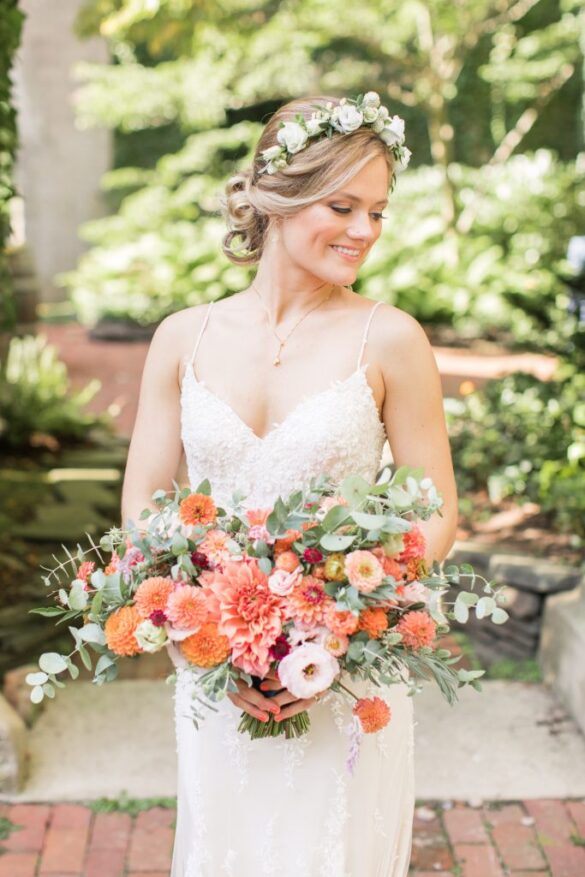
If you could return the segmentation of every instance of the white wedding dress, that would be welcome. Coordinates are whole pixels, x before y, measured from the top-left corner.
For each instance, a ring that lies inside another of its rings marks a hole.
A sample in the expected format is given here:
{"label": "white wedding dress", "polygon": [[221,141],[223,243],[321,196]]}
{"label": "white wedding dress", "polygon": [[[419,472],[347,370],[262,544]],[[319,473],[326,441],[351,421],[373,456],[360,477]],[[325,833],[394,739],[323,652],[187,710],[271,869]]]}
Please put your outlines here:
{"label": "white wedding dress", "polygon": [[[382,732],[363,736],[359,761],[352,776],[346,769],[352,702],[331,693],[310,709],[311,729],[305,737],[289,740],[281,737],[253,740],[237,731],[242,711],[226,698],[218,704],[219,712],[207,712],[197,731],[189,717],[191,685],[188,673],[178,668],[175,698],[178,765],[178,809],[171,877],[381,877],[406,877],[409,868],[414,804],[413,701],[404,682],[380,689],[362,682],[346,682],[356,694],[375,693],[384,697],[391,709],[391,721]],[[337,480],[354,471],[373,481],[378,469],[385,435],[362,359],[374,306],[368,316],[355,373],[306,398],[262,439],[224,402],[195,377],[194,358],[211,310],[210,305],[182,385],[182,436],[192,488],[208,477],[217,502],[228,509],[234,489],[246,490],[248,507],[265,507],[325,471]]]}

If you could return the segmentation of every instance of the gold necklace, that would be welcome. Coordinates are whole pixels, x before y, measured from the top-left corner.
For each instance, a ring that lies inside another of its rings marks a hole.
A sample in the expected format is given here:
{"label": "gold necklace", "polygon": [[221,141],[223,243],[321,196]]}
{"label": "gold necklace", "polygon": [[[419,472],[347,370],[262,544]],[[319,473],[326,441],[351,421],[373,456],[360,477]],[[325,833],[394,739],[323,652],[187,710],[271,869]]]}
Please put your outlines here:
{"label": "gold necklace", "polygon": [[[256,293],[266,313],[269,327],[279,342],[279,348],[272,364],[277,367],[281,362],[280,355],[283,347],[292,333],[305,318],[312,312],[329,300],[335,288],[334,284],[327,296],[320,302],[308,310],[293,326],[286,336],[282,340],[276,331],[272,326],[270,322],[270,314],[259,292],[254,283],[250,284]],[[319,286],[317,289],[323,288]]]}

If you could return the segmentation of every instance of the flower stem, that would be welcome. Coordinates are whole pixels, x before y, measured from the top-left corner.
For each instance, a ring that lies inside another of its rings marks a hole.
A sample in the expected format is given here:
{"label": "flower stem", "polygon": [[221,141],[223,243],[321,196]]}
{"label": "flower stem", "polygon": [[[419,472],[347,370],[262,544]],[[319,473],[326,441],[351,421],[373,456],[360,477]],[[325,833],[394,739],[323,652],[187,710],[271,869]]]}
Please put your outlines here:
{"label": "flower stem", "polygon": [[263,722],[243,711],[238,729],[240,733],[248,733],[252,739],[267,737],[272,737],[284,734],[287,740],[293,737],[299,737],[307,733],[310,727],[310,719],[307,711],[303,711],[279,722],[277,722],[271,714],[267,722]]}

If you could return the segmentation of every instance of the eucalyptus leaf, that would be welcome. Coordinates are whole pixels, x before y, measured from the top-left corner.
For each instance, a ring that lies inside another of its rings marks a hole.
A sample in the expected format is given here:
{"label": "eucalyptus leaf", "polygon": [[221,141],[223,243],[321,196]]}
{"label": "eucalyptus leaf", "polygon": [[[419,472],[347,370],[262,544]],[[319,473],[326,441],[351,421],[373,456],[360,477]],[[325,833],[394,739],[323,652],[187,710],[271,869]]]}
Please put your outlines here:
{"label": "eucalyptus leaf", "polygon": [[67,669],[67,661],[62,655],[55,652],[49,652],[41,655],[39,662],[40,669],[48,674],[57,674]]}
{"label": "eucalyptus leaf", "polygon": [[475,610],[477,619],[481,619],[487,616],[489,616],[496,607],[496,601],[491,597],[483,597],[478,600]]}
{"label": "eucalyptus leaf", "polygon": [[462,601],[461,603],[458,598],[455,602],[454,608],[453,610],[455,618],[458,622],[463,624],[467,622],[469,615],[469,611],[466,605]]}
{"label": "eucalyptus leaf", "polygon": [[106,643],[105,633],[99,624],[94,623],[89,623],[82,627],[79,632],[81,640],[87,643],[96,643],[102,645]]}
{"label": "eucalyptus leaf", "polygon": [[344,479],[339,486],[339,494],[346,499],[352,508],[361,504],[368,496],[370,485],[365,479],[358,475],[351,475]]}
{"label": "eucalyptus leaf", "polygon": [[37,704],[43,701],[44,696],[44,692],[42,686],[35,686],[31,691],[30,698],[33,703]]}
{"label": "eucalyptus leaf", "polygon": [[258,561],[258,565],[261,570],[265,575],[269,575],[272,571],[272,563],[269,557],[260,557]]}
{"label": "eucalyptus leaf", "polygon": [[87,591],[85,591],[83,582],[79,582],[75,581],[70,590],[68,597],[68,603],[71,609],[78,611],[80,611],[86,608],[89,601],[89,597]]}
{"label": "eucalyptus leaf", "polygon": [[509,616],[507,612],[500,607],[496,607],[493,611],[491,615],[491,619],[493,623],[498,624],[503,624],[507,620]]}
{"label": "eucalyptus leaf", "polygon": [[320,544],[326,551],[335,552],[344,551],[352,545],[356,538],[356,535],[338,535],[330,533],[324,533],[320,540]]}
{"label": "eucalyptus leaf", "polygon": [[55,687],[51,683],[47,682],[47,683],[43,684],[42,688],[45,695],[51,699],[54,699],[55,695]]}
{"label": "eucalyptus leaf", "polygon": [[85,667],[90,671],[92,670],[92,664],[90,655],[86,648],[83,644],[79,643],[78,648],[78,652]]}
{"label": "eucalyptus leaf", "polygon": [[338,505],[331,508],[326,514],[321,522],[321,528],[329,533],[348,520],[350,513],[348,506]]}
{"label": "eucalyptus leaf", "polygon": [[98,675],[102,673],[109,667],[116,663],[115,659],[110,656],[110,655],[101,655],[96,664],[95,670],[95,674]]}
{"label": "eucalyptus leaf", "polygon": [[41,685],[48,681],[48,677],[47,673],[43,672],[34,672],[26,675],[25,680],[26,683],[32,686],[36,686]]}
{"label": "eucalyptus leaf", "polygon": [[363,512],[353,511],[351,514],[353,519],[357,525],[366,530],[383,528],[386,522],[386,516],[381,514],[372,514]]}

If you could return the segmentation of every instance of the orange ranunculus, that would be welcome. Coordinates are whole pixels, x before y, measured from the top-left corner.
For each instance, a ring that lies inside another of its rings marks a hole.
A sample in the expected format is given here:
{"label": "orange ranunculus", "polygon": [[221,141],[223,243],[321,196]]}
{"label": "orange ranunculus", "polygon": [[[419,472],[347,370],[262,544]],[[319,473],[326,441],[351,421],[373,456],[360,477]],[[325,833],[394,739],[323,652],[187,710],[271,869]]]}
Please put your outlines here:
{"label": "orange ranunculus", "polygon": [[111,614],[106,621],[104,628],[107,646],[116,654],[122,656],[134,656],[142,651],[134,635],[136,629],[142,620],[137,607],[132,605],[120,607]]}
{"label": "orange ranunculus", "polygon": [[179,516],[182,522],[187,525],[203,525],[212,523],[216,518],[217,509],[213,500],[210,496],[199,493],[193,493],[182,500],[179,506]]}
{"label": "orange ranunculus", "polygon": [[388,619],[386,613],[383,608],[377,607],[372,607],[361,610],[358,622],[358,629],[367,632],[369,637],[373,639],[378,639],[381,635],[388,627]]}
{"label": "orange ranunculus", "polygon": [[204,623],[199,631],[186,638],[179,643],[180,651],[189,662],[199,667],[208,668],[215,666],[226,660],[230,653],[230,649],[227,637],[219,633],[217,624],[213,622]]}
{"label": "orange ranunculus", "polygon": [[385,727],[389,722],[391,717],[391,711],[389,706],[380,698],[376,696],[371,698],[362,698],[357,701],[353,708],[353,713],[358,716],[364,732],[367,733],[373,733],[378,731]]}

